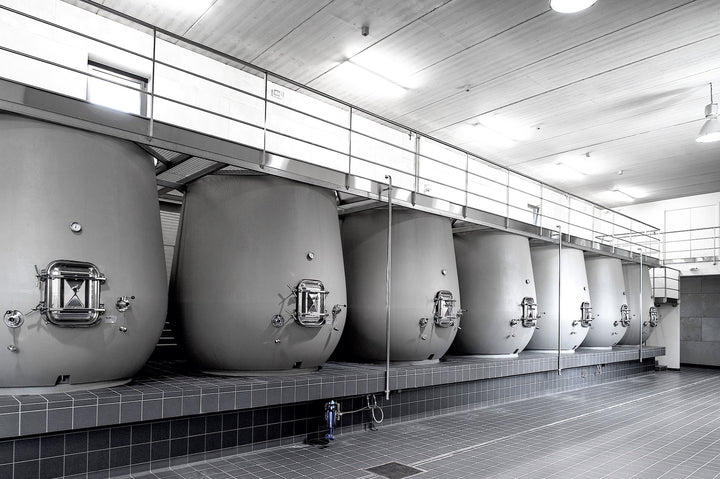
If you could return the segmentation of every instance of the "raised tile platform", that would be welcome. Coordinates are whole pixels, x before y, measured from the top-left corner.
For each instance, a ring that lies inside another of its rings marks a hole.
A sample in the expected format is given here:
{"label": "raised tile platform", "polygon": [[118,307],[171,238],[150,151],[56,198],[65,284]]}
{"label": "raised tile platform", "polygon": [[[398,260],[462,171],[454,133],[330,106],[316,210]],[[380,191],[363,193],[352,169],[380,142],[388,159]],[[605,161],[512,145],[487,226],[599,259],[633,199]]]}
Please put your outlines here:
{"label": "raised tile platform", "polygon": [[[317,372],[299,375],[254,377],[217,377],[195,372],[184,362],[150,362],[129,385],[85,391],[34,395],[0,396],[0,439],[54,432],[166,419],[202,414],[276,406],[325,399],[335,399],[381,393],[385,388],[385,365],[329,362]],[[558,355],[548,353],[522,352],[517,358],[501,359],[449,356],[436,364],[390,366],[390,388],[393,392],[405,390],[558,370]],[[639,349],[633,346],[617,346],[613,350],[603,351],[581,349],[572,354],[562,354],[562,369],[569,369],[639,360]],[[643,349],[643,359],[664,355],[664,348],[648,347]]]}

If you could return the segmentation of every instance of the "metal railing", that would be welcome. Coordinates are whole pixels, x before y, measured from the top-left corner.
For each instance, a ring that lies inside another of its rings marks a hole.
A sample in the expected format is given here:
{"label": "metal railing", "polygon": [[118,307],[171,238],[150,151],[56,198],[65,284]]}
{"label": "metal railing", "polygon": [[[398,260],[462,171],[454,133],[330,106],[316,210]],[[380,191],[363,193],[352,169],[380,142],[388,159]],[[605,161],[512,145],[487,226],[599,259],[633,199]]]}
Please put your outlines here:
{"label": "metal railing", "polygon": [[717,263],[720,258],[720,226],[680,230],[668,231],[662,233],[662,259],[664,264],[692,263],[693,262],[708,262]]}
{"label": "metal railing", "polygon": [[[85,101],[87,78],[93,78],[146,95],[148,127],[147,138],[152,141],[157,121],[240,144],[262,151],[261,169],[284,170],[287,160],[344,174],[345,182],[332,185],[339,190],[347,190],[382,199],[377,187],[390,174],[393,180],[394,201],[410,206],[420,206],[437,213],[481,224],[479,212],[485,213],[547,231],[561,230],[565,236],[584,239],[589,248],[620,249],[659,260],[661,250],[657,228],[500,166],[466,151],[293,81],[105,7],[95,2],[85,1],[122,23],[106,29],[102,24],[111,20],[86,12],[80,13],[94,18],[69,26],[0,5],[0,19],[7,29],[16,27],[19,38],[0,45],[0,52],[6,61],[0,77]],[[109,62],[111,66],[149,77],[147,91],[93,75],[86,70],[88,60]],[[172,165],[158,164],[158,180],[171,185],[163,175],[172,175]],[[62,8],[76,8],[61,3]]]}

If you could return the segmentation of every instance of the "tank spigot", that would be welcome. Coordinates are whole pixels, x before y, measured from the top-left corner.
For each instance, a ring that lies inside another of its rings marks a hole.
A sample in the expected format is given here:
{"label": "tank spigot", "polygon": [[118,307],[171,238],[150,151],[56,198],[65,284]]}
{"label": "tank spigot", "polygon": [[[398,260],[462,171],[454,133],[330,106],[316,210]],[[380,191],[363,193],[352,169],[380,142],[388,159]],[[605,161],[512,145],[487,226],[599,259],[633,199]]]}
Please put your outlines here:
{"label": "tank spigot", "polygon": [[115,306],[118,312],[125,312],[130,309],[132,300],[134,300],[136,296],[125,296],[125,295],[118,298],[115,304]]}
{"label": "tank spigot", "polygon": [[12,344],[14,345],[8,345],[7,348],[10,352],[16,353],[20,350],[19,349],[16,345]]}
{"label": "tank spigot", "polygon": [[329,402],[325,404],[325,417],[328,427],[328,433],[324,435],[326,440],[335,440],[334,434],[335,428],[340,415],[341,415],[339,403],[335,402],[334,400],[330,400]]}

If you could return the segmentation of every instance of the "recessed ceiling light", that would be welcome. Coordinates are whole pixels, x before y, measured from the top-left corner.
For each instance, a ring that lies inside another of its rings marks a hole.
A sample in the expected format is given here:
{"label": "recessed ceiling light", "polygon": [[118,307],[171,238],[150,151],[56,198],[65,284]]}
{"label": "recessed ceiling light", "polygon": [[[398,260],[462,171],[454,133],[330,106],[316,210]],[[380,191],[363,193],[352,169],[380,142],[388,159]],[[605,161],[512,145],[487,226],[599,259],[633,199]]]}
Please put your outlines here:
{"label": "recessed ceiling light", "polygon": [[550,0],[550,7],[555,11],[562,13],[573,13],[581,11],[586,9],[593,5],[597,0]]}

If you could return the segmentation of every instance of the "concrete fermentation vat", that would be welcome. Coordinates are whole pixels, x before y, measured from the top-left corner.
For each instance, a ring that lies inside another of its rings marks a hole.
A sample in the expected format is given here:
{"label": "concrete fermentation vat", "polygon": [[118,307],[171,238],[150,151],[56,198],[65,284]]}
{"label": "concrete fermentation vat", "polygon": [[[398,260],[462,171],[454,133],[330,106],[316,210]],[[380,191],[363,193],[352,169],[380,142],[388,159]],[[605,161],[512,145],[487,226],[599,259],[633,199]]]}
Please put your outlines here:
{"label": "concrete fermentation vat", "polygon": [[0,391],[57,391],[106,386],[128,381],[144,364],[154,349],[166,321],[167,285],[156,185],[152,159],[132,143],[66,127],[10,115],[0,115],[0,166],[4,186],[0,191],[0,220],[7,227],[0,237],[0,301],[4,322],[0,327],[3,361],[0,371]]}
{"label": "concrete fermentation vat", "polygon": [[455,235],[455,247],[461,293],[466,311],[463,315],[462,326],[452,346],[452,353],[476,355],[512,355],[524,350],[534,333],[536,324],[536,293],[530,253],[529,240],[525,237],[500,231],[476,231]]}
{"label": "concrete fermentation vat", "polygon": [[[652,334],[659,321],[658,311],[654,306],[649,272],[649,268],[635,263],[622,264],[625,285],[631,316],[630,325],[626,334],[619,344],[628,345],[638,345],[640,342],[640,333],[642,330],[642,342],[645,342]],[[640,299],[641,289],[642,288],[642,300]],[[642,279],[642,287],[640,283]]]}
{"label": "concrete fermentation vat", "polygon": [[[390,361],[416,362],[439,359],[447,352],[458,330],[460,305],[458,279],[450,219],[414,210],[396,208],[392,214],[392,276],[390,322]],[[342,234],[348,289],[348,325],[341,344],[344,353],[356,359],[378,361],[386,360],[386,286],[388,209],[376,209],[344,216],[342,226]]]}
{"label": "concrete fermentation vat", "polygon": [[587,256],[585,260],[585,264],[594,319],[586,337],[581,347],[608,349],[617,344],[624,336],[630,323],[630,319],[621,260],[616,258],[599,256]]}
{"label": "concrete fermentation vat", "polygon": [[[583,252],[575,248],[563,247],[560,254],[557,245],[531,247],[531,254],[533,270],[536,283],[538,310],[537,328],[526,349],[544,351],[557,351],[572,352],[580,345],[585,338],[592,322],[590,301]],[[560,257],[560,271],[558,267],[558,257]]]}
{"label": "concrete fermentation vat", "polygon": [[277,177],[212,175],[190,183],[186,194],[172,287],[173,307],[171,311],[181,342],[191,360],[201,369],[209,373],[231,375],[310,371],[322,365],[336,347],[345,323],[346,293],[342,253],[335,197],[331,191]]}

